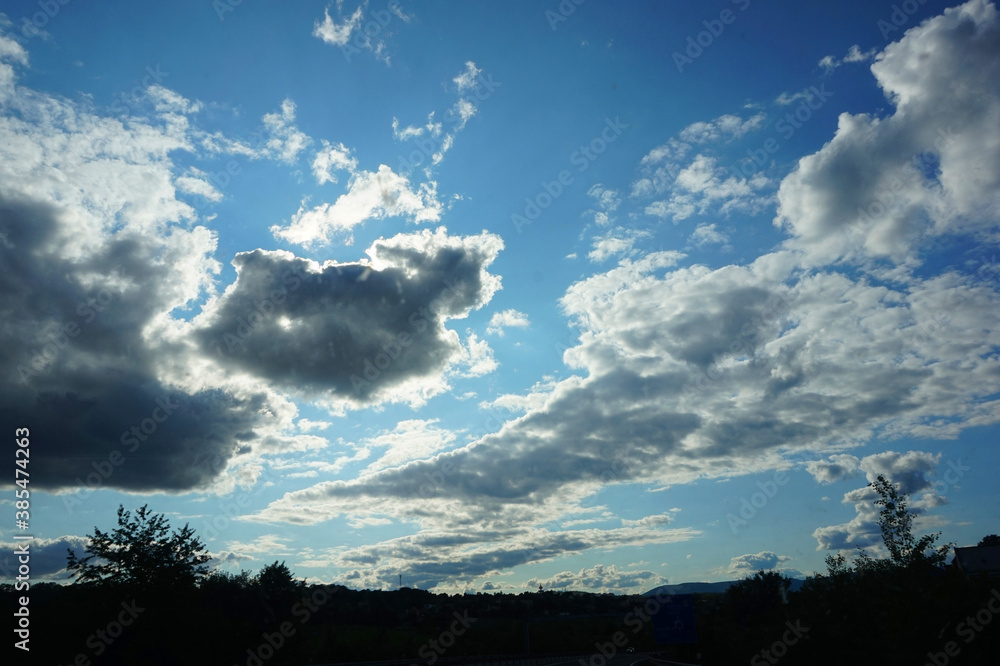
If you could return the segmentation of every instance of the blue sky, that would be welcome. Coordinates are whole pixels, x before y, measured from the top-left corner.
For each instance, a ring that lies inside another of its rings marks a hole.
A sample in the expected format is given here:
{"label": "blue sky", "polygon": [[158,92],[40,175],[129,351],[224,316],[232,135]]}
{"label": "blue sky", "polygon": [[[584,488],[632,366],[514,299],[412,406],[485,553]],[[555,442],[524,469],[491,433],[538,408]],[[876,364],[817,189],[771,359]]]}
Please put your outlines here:
{"label": "blue sky", "polygon": [[31,520],[38,578],[62,579],[66,546],[78,549],[95,526],[110,528],[118,505],[149,507],[199,531],[221,568],[255,570],[278,558],[300,577],[373,589],[405,584],[447,592],[555,588],[638,593],[668,582],[729,580],[766,567],[799,576],[822,570],[825,555],[880,547],[869,481],[884,473],[910,494],[919,529],[964,546],[1000,529],[996,494],[1000,323],[997,262],[1000,177],[1000,18],[993,3],[711,2],[575,3],[220,2],[8,2],[0,19],[0,302],[4,320],[0,416],[6,429],[31,429]]}

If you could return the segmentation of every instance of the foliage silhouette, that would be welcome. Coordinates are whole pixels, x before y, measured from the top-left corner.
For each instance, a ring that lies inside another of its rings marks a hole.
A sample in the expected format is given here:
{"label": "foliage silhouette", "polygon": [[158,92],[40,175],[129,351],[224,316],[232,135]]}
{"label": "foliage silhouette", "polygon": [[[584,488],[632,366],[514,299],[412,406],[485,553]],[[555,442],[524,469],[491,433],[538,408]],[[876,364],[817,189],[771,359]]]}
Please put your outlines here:
{"label": "foliage silhouette", "polygon": [[912,535],[913,515],[907,507],[908,495],[900,491],[882,475],[878,475],[877,480],[869,484],[880,496],[874,503],[882,507],[878,523],[880,528],[883,541],[889,553],[889,560],[894,567],[905,567],[926,565],[941,566],[946,560],[951,544],[933,548],[941,533],[927,535],[917,538]]}
{"label": "foliage silhouette", "polygon": [[168,520],[163,515],[154,513],[145,504],[133,514],[120,505],[117,514],[119,526],[109,533],[95,527],[85,551],[88,555],[79,558],[72,549],[68,549],[67,567],[78,583],[104,585],[113,585],[140,591],[166,586],[173,587],[192,588],[208,571],[207,563],[210,559],[205,546],[187,524],[171,534]]}

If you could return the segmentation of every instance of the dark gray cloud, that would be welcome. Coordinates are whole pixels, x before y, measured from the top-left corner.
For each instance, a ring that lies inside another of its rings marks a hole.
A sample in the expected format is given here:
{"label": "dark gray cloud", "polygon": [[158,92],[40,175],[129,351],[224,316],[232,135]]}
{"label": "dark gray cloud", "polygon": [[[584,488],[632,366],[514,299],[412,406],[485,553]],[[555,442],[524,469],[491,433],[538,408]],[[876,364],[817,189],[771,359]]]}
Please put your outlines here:
{"label": "dark gray cloud", "polygon": [[[337,557],[337,565],[354,572],[354,587],[359,579],[372,588],[391,583],[401,571],[405,571],[405,577],[418,587],[427,588],[457,580],[469,582],[478,577],[499,574],[525,564],[552,561],[567,554],[584,552],[593,549],[685,541],[701,534],[692,529],[665,529],[661,526],[642,525],[608,529],[569,530],[560,532],[514,529],[477,532],[473,535],[466,533],[424,533],[351,549]],[[570,586],[616,589],[640,586],[646,589],[663,583],[659,577],[644,571],[621,572],[614,567],[597,566],[573,576]]]}
{"label": "dark gray cloud", "polygon": [[447,237],[443,228],[434,233],[403,235],[375,242],[369,250],[371,263],[314,263],[285,252],[257,250],[237,255],[233,262],[239,277],[200,323],[197,336],[202,348],[226,368],[244,370],[289,389],[308,393],[333,392],[336,396],[359,404],[377,402],[390,390],[414,379],[438,377],[463,351],[457,336],[444,326],[446,319],[463,317],[489,300],[500,282],[485,270],[503,245],[499,238],[488,234],[460,239]]}
{"label": "dark gray cloud", "polygon": [[5,323],[0,330],[0,377],[0,423],[7,433],[23,427],[30,431],[32,487],[50,489],[87,486],[140,490],[184,490],[208,485],[224,468],[242,442],[252,440],[254,427],[263,423],[264,396],[250,393],[237,397],[221,390],[179,391],[158,378],[157,364],[174,352],[168,345],[152,345],[143,335],[144,328],[174,299],[170,252],[153,240],[122,232],[87,254],[70,257],[61,241],[68,232],[53,207],[26,200],[1,199],[0,210],[0,317]]}
{"label": "dark gray cloud", "polygon": [[808,462],[805,468],[821,483],[828,484],[851,477],[858,472],[859,459],[854,456],[846,454],[832,455],[828,461],[817,460]]}
{"label": "dark gray cloud", "polygon": [[57,581],[67,580],[70,574],[66,570],[68,549],[72,549],[78,556],[82,556],[89,541],[86,537],[68,535],[52,539],[37,538],[30,541],[0,543],[0,580],[12,580],[17,577],[19,564],[14,550],[30,542],[30,576],[32,580]]}

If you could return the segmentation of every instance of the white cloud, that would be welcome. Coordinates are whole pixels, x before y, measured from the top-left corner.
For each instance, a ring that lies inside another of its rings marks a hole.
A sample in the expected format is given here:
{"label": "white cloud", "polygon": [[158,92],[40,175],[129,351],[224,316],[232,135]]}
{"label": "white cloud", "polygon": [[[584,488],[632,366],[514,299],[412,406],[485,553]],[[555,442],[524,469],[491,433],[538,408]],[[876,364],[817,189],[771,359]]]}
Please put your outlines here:
{"label": "white cloud", "polygon": [[971,0],[915,27],[877,56],[870,69],[896,111],[884,118],[842,113],[835,137],[818,152],[801,159],[795,171],[782,182],[778,194],[779,206],[776,222],[793,236],[787,245],[806,252],[812,262],[819,264],[845,259],[888,258],[897,263],[914,263],[919,247],[930,238],[956,233],[977,233],[995,230],[1000,210],[1000,137],[994,120],[1000,112],[1000,94],[992,83],[1000,78],[1000,64],[991,45],[1000,40],[1000,24],[995,6],[982,0]]}
{"label": "white cloud", "polygon": [[792,558],[788,556],[779,555],[771,551],[762,551],[755,554],[746,554],[731,558],[729,572],[736,574],[749,574],[761,570],[774,570],[778,565],[791,560]]}
{"label": "white cloud", "polygon": [[617,594],[641,594],[668,583],[667,578],[648,570],[621,570],[615,565],[599,564],[589,568],[583,568],[576,572],[563,571],[546,578],[532,578],[523,585],[531,591],[540,587],[546,590],[575,591],[584,591]]}
{"label": "white cloud", "polygon": [[386,468],[397,467],[411,461],[430,457],[452,446],[456,438],[455,433],[438,427],[439,419],[412,419],[399,422],[394,429],[381,432],[376,436],[366,440],[363,444],[370,450],[383,451],[380,457],[365,468],[364,473],[372,473]]}
{"label": "white cloud", "polygon": [[321,149],[317,151],[312,164],[312,170],[318,184],[338,182],[334,171],[347,171],[353,174],[357,169],[358,163],[356,158],[351,155],[351,150],[342,143],[332,144],[323,139]]}
{"label": "white cloud", "polygon": [[495,371],[499,366],[494,356],[494,352],[487,341],[480,339],[474,332],[468,332],[466,344],[463,350],[462,364],[466,367],[457,374],[463,377],[478,377]]}
{"label": "white cloud", "polygon": [[700,247],[710,244],[717,244],[724,245],[729,242],[729,238],[725,233],[718,230],[715,224],[699,224],[691,234],[690,239],[696,246]]}
{"label": "white cloud", "polygon": [[593,248],[588,254],[588,258],[593,262],[599,263],[614,257],[628,256],[634,254],[633,250],[636,243],[641,239],[651,236],[649,232],[618,227],[593,240]]}
{"label": "white cloud", "polygon": [[843,64],[866,62],[872,60],[878,51],[878,49],[872,49],[864,53],[857,44],[851,46],[846,55],[840,60],[831,55],[825,56],[819,61],[819,65],[828,72],[832,71]]}
{"label": "white cloud", "polygon": [[749,132],[761,128],[766,118],[764,113],[759,113],[745,120],[738,116],[727,114],[707,122],[700,121],[693,123],[682,130],[678,137],[681,142],[699,144],[722,139],[729,141],[740,138]]}
{"label": "white cloud", "polygon": [[675,224],[696,214],[715,212],[725,215],[737,211],[753,214],[759,212],[769,205],[772,199],[764,190],[771,184],[763,174],[757,173],[748,178],[731,174],[730,170],[720,166],[716,158],[699,153],[688,165],[678,170],[666,179],[671,182],[661,181],[662,189],[671,191],[668,198],[648,204],[645,209],[646,214],[664,219],[671,218]]}
{"label": "white cloud", "polygon": [[460,94],[475,88],[482,70],[475,65],[473,61],[466,61],[466,69],[452,79]]}
{"label": "white cloud", "polygon": [[269,136],[264,148],[267,153],[288,164],[294,163],[299,153],[311,143],[311,139],[297,128],[294,123],[295,119],[296,105],[290,99],[286,99],[282,102],[280,112],[265,114],[262,119]]}
{"label": "white cloud", "polygon": [[370,219],[400,216],[417,223],[439,221],[442,211],[442,204],[438,201],[435,182],[422,183],[417,189],[411,188],[410,181],[404,176],[395,173],[387,165],[380,165],[378,172],[357,171],[352,176],[346,193],[338,197],[333,204],[324,203],[307,210],[304,201],[286,226],[277,225],[271,226],[271,232],[277,237],[308,247],[327,244],[335,233],[346,236],[345,243],[349,244],[354,241],[350,234],[352,229]]}
{"label": "white cloud", "polygon": [[[457,134],[464,129],[468,121],[478,113],[478,103],[484,99],[478,91],[483,83],[480,69],[471,61],[467,61],[465,69],[452,79],[459,98],[445,113],[443,121],[434,121],[435,113],[431,112],[425,125],[421,126],[409,125],[401,128],[401,122],[395,117],[392,124],[394,139],[402,141],[420,138],[415,144],[417,149],[411,166],[423,165],[425,174],[430,177],[433,167],[441,162],[446,154],[453,146]],[[490,79],[487,84],[487,93],[501,84]]]}
{"label": "white cloud", "polygon": [[0,34],[0,61],[12,61],[26,67],[29,63],[28,53],[20,43],[5,35]]}
{"label": "white cloud", "polygon": [[315,22],[312,35],[331,45],[342,47],[349,42],[354,31],[360,27],[363,16],[362,7],[358,7],[351,16],[338,25],[330,16],[328,9],[324,10],[324,20]]}
{"label": "white cloud", "polygon": [[176,92],[157,84],[147,87],[146,94],[153,103],[157,111],[161,113],[191,114],[199,112],[203,106],[199,101],[192,102]]}
{"label": "white cloud", "polygon": [[525,313],[512,309],[507,309],[493,314],[487,327],[487,333],[493,335],[503,336],[506,328],[522,328],[527,327],[531,324],[528,317]]}

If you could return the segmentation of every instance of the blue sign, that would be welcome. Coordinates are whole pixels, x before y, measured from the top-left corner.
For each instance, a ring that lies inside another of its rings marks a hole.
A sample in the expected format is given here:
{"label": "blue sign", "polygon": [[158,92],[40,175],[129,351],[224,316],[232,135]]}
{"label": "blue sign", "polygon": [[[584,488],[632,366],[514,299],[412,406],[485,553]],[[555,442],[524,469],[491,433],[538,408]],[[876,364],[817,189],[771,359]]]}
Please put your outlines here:
{"label": "blue sign", "polygon": [[657,644],[665,645],[678,644],[692,644],[697,643],[697,635],[695,622],[694,597],[690,593],[680,595],[672,595],[669,599],[662,603],[660,607],[652,616],[654,635]]}

